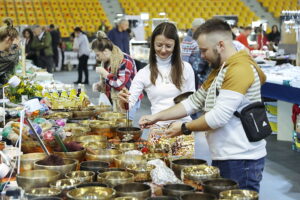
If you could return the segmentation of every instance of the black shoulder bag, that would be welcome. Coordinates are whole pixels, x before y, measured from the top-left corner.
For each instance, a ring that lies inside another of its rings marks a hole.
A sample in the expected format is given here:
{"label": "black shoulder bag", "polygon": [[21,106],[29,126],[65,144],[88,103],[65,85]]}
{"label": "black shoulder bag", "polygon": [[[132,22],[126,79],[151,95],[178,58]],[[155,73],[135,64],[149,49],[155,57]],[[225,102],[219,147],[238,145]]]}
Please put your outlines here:
{"label": "black shoulder bag", "polygon": [[267,116],[264,103],[260,102],[254,102],[243,108],[240,113],[236,111],[235,110],[234,115],[239,118],[240,118],[242,125],[249,141],[252,142],[256,142],[261,140],[265,138],[271,134],[272,132]]}

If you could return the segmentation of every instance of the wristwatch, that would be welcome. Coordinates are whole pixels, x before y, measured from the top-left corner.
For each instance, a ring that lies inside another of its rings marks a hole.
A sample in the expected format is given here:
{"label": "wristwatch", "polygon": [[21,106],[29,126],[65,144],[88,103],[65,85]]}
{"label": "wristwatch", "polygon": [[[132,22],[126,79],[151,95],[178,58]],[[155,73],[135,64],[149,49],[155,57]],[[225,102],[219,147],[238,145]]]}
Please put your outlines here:
{"label": "wristwatch", "polygon": [[186,126],[186,122],[184,122],[183,124],[182,122],[181,129],[182,133],[185,135],[189,135],[193,132],[189,130],[188,130]]}

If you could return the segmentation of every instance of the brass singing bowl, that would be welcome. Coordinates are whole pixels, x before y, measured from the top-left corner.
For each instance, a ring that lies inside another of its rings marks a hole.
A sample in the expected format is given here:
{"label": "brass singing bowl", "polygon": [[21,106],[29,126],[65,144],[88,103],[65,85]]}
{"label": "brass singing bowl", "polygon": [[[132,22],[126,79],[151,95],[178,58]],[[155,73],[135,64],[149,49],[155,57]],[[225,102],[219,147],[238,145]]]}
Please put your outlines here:
{"label": "brass singing bowl", "polygon": [[179,178],[180,180],[181,176],[181,172],[184,168],[192,166],[203,165],[207,165],[207,162],[205,160],[199,159],[178,159],[176,160],[172,160],[171,163],[171,168],[174,172],[178,179]]}
{"label": "brass singing bowl", "polygon": [[21,171],[33,170],[34,168],[34,162],[40,160],[44,159],[46,156],[46,154],[44,153],[27,153],[29,154],[25,154],[21,155],[20,166]]}
{"label": "brass singing bowl", "polygon": [[186,194],[181,196],[181,200],[197,200],[195,199],[200,200],[217,200],[217,197],[215,195],[206,193],[194,193],[192,194]]}
{"label": "brass singing bowl", "polygon": [[119,150],[120,151],[124,152],[132,150],[136,150],[137,149],[137,145],[134,143],[121,143],[116,145],[115,144],[115,148]]}
{"label": "brass singing bowl", "polygon": [[93,187],[97,186],[98,187],[108,187],[108,185],[103,183],[95,182],[88,182],[86,183],[81,183],[80,185],[76,186],[76,188],[89,187]]}
{"label": "brass singing bowl", "polygon": [[100,105],[96,106],[92,106],[93,110],[94,108],[95,113],[99,115],[100,114],[105,112],[109,112],[112,111],[112,106],[106,105]]}
{"label": "brass singing bowl", "polygon": [[200,165],[196,166],[193,166],[187,167],[183,169],[181,174],[182,176],[182,180],[192,180],[197,182],[198,183],[202,184],[202,181],[214,178],[216,178],[220,177],[220,171],[217,167],[204,165]]}
{"label": "brass singing bowl", "polygon": [[44,118],[51,119],[55,119],[53,120],[57,119],[68,118],[72,118],[73,116],[72,112],[55,112],[53,113],[48,115]]}
{"label": "brass singing bowl", "polygon": [[81,181],[81,183],[88,182],[93,182],[95,176],[95,172],[89,171],[74,171],[70,172],[66,174],[65,175],[66,178],[71,179],[77,179]]}
{"label": "brass singing bowl", "polygon": [[184,184],[167,184],[163,186],[162,191],[163,195],[168,196],[181,196],[185,194],[195,193],[195,188],[192,187],[192,186]]}
{"label": "brass singing bowl", "polygon": [[91,171],[95,173],[96,175],[98,171],[98,170],[105,169],[103,168],[107,168],[109,167],[109,163],[107,162],[98,161],[94,160],[96,161],[85,161],[80,163],[80,170],[87,171]]}
{"label": "brass singing bowl", "polygon": [[121,197],[130,196],[138,198],[138,200],[143,200],[151,196],[151,188],[149,185],[141,183],[124,183],[126,184],[121,184],[114,187],[115,191],[116,189],[117,196]]}
{"label": "brass singing bowl", "polygon": [[117,119],[126,118],[126,114],[125,113],[115,112],[104,112],[106,113],[102,113],[98,116],[101,118],[106,119],[104,120],[109,120],[116,121]]}
{"label": "brass singing bowl", "polygon": [[155,169],[155,166],[150,164],[144,163],[140,163],[142,164],[131,164],[127,165],[126,170],[129,172],[134,174],[135,182],[150,182],[152,179],[150,174],[153,169]]}
{"label": "brass singing bowl", "polygon": [[127,139],[126,138],[128,135],[133,138],[130,140],[137,141],[140,139],[140,138],[142,134],[142,130],[140,128],[136,127],[120,127],[116,129],[117,135],[121,140]]}
{"label": "brass singing bowl", "polygon": [[106,142],[90,142],[86,143],[83,143],[83,147],[86,148],[93,149],[91,150],[106,149],[108,147],[108,143]]}
{"label": "brass singing bowl", "polygon": [[61,194],[61,190],[56,188],[53,188],[44,187],[40,188],[35,188],[31,189],[28,191],[27,191],[25,195],[30,199],[37,197],[52,197],[59,196]]}
{"label": "brass singing bowl", "polygon": [[130,164],[134,164],[145,163],[146,161],[142,155],[130,155],[122,154],[124,155],[120,155],[114,158],[114,160],[116,167],[121,168],[125,168]]}
{"label": "brass singing bowl", "polygon": [[61,173],[61,177],[64,177],[65,174],[71,171],[77,170],[76,169],[78,162],[78,160],[72,159],[63,159],[63,160],[65,164],[63,165],[54,165],[52,166],[48,165],[44,165],[40,164],[40,161],[36,161],[34,164],[34,169],[42,169],[53,170],[57,171]]}
{"label": "brass singing bowl", "polygon": [[16,176],[18,186],[22,187],[25,191],[28,191],[33,188],[40,187],[48,187],[50,183],[55,181],[59,179],[60,175],[61,174],[57,171],[49,170],[30,170],[28,171],[22,172]]}
{"label": "brass singing bowl", "polygon": [[134,120],[128,120],[125,118],[120,118],[122,119],[117,119],[115,120],[116,126],[117,127],[128,127],[126,126],[132,127],[133,121]]}
{"label": "brass singing bowl", "polygon": [[249,190],[237,189],[235,190],[229,190],[221,192],[220,193],[219,195],[221,200],[223,199],[238,200],[258,200],[259,198],[259,194],[257,192]]}
{"label": "brass singing bowl", "polygon": [[117,168],[114,167],[110,168],[104,168],[97,171],[98,174],[111,171],[124,171],[122,172],[126,171],[125,168]]}
{"label": "brass singing bowl", "polygon": [[68,132],[72,132],[73,129],[75,129],[75,130],[80,127],[84,128],[88,128],[89,126],[88,125],[80,124],[80,125],[77,123],[66,123],[66,124],[63,128],[64,130]]}
{"label": "brass singing bowl", "polygon": [[88,200],[92,199],[103,200],[110,200],[114,197],[116,193],[114,189],[105,187],[99,187],[95,186],[97,187],[87,187],[77,188],[70,191],[67,194],[68,199],[73,200]]}
{"label": "brass singing bowl", "polygon": [[84,110],[82,111],[72,111],[73,115],[72,119],[73,118],[76,119],[89,118],[95,116],[96,114],[94,111],[90,110]]}
{"label": "brass singing bowl", "polygon": [[130,183],[134,182],[134,174],[128,172],[116,171],[111,171],[109,172],[105,172],[98,174],[97,179],[98,182],[107,184],[108,186],[113,187],[120,184],[126,183]]}
{"label": "brass singing bowl", "polygon": [[146,160],[148,161],[158,159],[164,160],[164,158],[165,154],[161,153],[148,153],[150,154],[145,154],[143,155]]}
{"label": "brass singing bowl", "polygon": [[176,197],[168,196],[157,196],[155,197],[150,197],[145,200],[180,200]]}
{"label": "brass singing bowl", "polygon": [[50,184],[50,187],[53,188],[57,188],[61,190],[67,190],[74,189],[74,188],[82,183],[79,179],[71,179],[67,178],[69,179],[62,179],[58,180],[55,182]]}
{"label": "brass singing bowl", "polygon": [[83,145],[91,142],[107,142],[107,138],[106,136],[96,135],[85,135],[87,136],[82,136],[70,137],[65,140],[67,142],[73,141],[76,142],[83,144]]}
{"label": "brass singing bowl", "polygon": [[72,131],[72,135],[76,137],[77,136],[81,136],[86,135],[86,134],[91,132],[91,128],[87,126],[88,127],[81,126],[76,127],[72,128],[71,133]]}
{"label": "brass singing bowl", "polygon": [[[113,199],[115,200],[138,200],[138,198],[129,196],[125,196],[127,197],[119,197]],[[176,200],[177,200],[177,199],[176,198]]]}
{"label": "brass singing bowl", "polygon": [[67,152],[55,152],[55,151],[53,152],[54,154],[59,156],[63,158],[74,159],[78,160],[79,162],[83,161],[84,158],[86,153],[86,149],[83,148],[83,149],[79,151]]}
{"label": "brass singing bowl", "polygon": [[95,154],[88,152],[86,153],[86,157],[85,155],[86,160],[97,160],[105,162],[112,163],[114,162],[114,158],[123,153],[119,151],[114,149],[100,149],[102,150],[97,150],[93,151],[97,154]]}
{"label": "brass singing bowl", "polygon": [[236,181],[228,179],[221,178],[218,178],[214,179],[206,180],[202,182],[203,190],[206,193],[210,193],[215,195],[218,197],[219,197],[219,193],[223,191],[229,190],[238,189],[238,184]]}

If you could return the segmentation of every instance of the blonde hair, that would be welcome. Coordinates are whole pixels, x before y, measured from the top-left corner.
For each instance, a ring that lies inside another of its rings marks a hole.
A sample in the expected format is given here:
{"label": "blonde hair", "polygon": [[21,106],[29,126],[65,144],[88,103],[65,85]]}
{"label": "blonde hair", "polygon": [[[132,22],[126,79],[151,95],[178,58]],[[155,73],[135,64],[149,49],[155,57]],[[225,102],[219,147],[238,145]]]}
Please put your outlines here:
{"label": "blonde hair", "polygon": [[10,39],[14,39],[18,37],[18,31],[13,26],[13,20],[10,18],[6,18],[3,20],[3,24],[0,28],[0,42],[1,42],[8,37],[10,37]]}

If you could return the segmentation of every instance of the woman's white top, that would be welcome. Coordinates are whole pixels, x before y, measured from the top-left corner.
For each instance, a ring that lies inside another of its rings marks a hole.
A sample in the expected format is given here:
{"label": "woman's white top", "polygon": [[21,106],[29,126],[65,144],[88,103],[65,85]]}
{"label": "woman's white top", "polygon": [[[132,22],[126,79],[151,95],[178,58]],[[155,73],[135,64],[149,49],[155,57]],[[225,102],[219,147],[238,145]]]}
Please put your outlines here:
{"label": "woman's white top", "polygon": [[[176,104],[172,100],[177,96],[183,93],[190,91],[195,91],[195,79],[194,72],[190,64],[186,62],[183,62],[183,75],[184,79],[182,88],[181,92],[172,82],[171,77],[171,55],[166,59],[162,59],[156,56],[157,62],[157,66],[160,74],[157,77],[155,86],[152,84],[150,78],[150,66],[148,65],[138,71],[132,82],[130,89],[129,106],[132,107],[137,101],[140,94],[144,91],[146,92],[151,104],[151,113],[154,114],[166,109]],[[190,121],[191,119],[190,117],[182,118],[182,121]],[[159,124],[166,124],[171,122],[169,121],[167,122],[162,122]]]}

